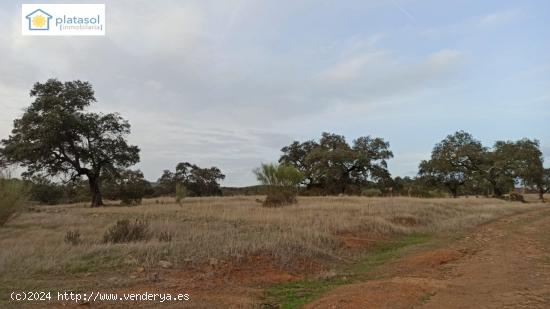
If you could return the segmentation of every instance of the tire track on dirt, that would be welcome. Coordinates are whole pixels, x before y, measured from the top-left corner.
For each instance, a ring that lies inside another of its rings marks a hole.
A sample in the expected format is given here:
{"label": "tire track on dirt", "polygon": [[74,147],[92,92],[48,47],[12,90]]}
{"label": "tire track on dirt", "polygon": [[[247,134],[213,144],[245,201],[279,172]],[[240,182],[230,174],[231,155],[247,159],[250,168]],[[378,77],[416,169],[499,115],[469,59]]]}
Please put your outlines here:
{"label": "tire track on dirt", "polygon": [[442,248],[413,253],[381,267],[377,272],[379,279],[343,286],[331,291],[321,298],[306,306],[306,308],[540,308],[550,308],[550,208],[540,208],[535,210],[497,220],[482,226],[460,240]]}

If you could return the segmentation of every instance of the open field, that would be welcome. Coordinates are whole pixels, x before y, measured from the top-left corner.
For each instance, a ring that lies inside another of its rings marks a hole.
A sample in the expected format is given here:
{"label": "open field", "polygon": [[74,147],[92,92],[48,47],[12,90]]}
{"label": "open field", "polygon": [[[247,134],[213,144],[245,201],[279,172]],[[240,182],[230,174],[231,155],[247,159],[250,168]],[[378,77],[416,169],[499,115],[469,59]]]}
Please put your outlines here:
{"label": "open field", "polygon": [[[227,197],[223,198],[187,198],[179,205],[169,198],[145,200],[142,206],[128,207],[116,206],[92,209],[83,204],[37,207],[21,214],[2,228],[0,235],[0,282],[2,295],[13,289],[64,289],[77,290],[94,288],[101,289],[117,289],[154,284],[156,278],[149,278],[166,272],[183,271],[188,276],[200,274],[218,275],[211,269],[221,267],[242,269],[245,276],[248,262],[254,269],[253,275],[260,279],[264,270],[275,276],[271,279],[252,281],[261,285],[297,280],[306,275],[330,271],[334,265],[353,262],[361,252],[376,244],[396,237],[460,232],[493,219],[539,207],[535,204],[512,203],[494,199],[476,198],[442,199],[335,197],[300,197],[298,205],[282,208],[264,208],[256,201],[256,197]],[[119,219],[142,219],[148,221],[150,240],[119,244],[103,243],[103,234]],[[68,230],[79,230],[81,243],[77,245],[68,244],[63,240]],[[158,240],[160,234],[171,235],[171,241]]]}

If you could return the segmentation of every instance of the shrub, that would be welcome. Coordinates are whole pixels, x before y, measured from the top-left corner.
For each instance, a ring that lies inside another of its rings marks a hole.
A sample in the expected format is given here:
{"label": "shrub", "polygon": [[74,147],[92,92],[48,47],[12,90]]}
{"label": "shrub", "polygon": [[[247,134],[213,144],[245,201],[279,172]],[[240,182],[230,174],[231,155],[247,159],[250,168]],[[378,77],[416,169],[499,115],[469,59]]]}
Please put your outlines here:
{"label": "shrub", "polygon": [[61,203],[64,196],[63,188],[64,187],[58,184],[54,183],[44,178],[36,177],[31,180],[32,182],[29,192],[30,198],[32,201],[36,201],[45,204],[52,205]]}
{"label": "shrub", "polygon": [[142,201],[142,197],[140,193],[136,194],[136,192],[127,191],[123,191],[120,195],[122,205],[133,206],[140,205]]}
{"label": "shrub", "polygon": [[264,206],[269,207],[278,207],[295,203],[297,202],[296,197],[299,185],[303,179],[302,174],[297,169],[292,166],[283,164],[279,165],[275,164],[262,164],[260,168],[254,170],[258,181],[267,186],[267,195],[266,199],[263,203]]}
{"label": "shrub", "polygon": [[296,196],[296,192],[290,188],[282,187],[275,187],[270,189],[267,195],[265,200],[263,201],[262,205],[266,207],[279,207],[292,204],[297,203]]}
{"label": "shrub", "polygon": [[103,240],[104,243],[124,243],[146,240],[150,239],[149,224],[146,220],[137,220],[131,221],[127,219],[119,220],[104,233]]}
{"label": "shrub", "polygon": [[509,194],[508,199],[510,201],[526,202],[525,201],[524,196],[521,194],[519,193],[513,192]]}
{"label": "shrub", "polygon": [[183,199],[188,196],[188,192],[186,187],[182,184],[177,182],[175,190],[176,198],[176,203],[180,205],[181,205],[182,199]]}
{"label": "shrub", "polygon": [[73,230],[75,231],[70,230],[66,232],[65,239],[65,243],[72,245],[77,245],[81,243],[80,234],[78,230]]}
{"label": "shrub", "polygon": [[382,192],[380,189],[374,188],[367,188],[369,189],[364,189],[362,190],[362,194],[363,196],[372,197],[377,197],[382,196]]}
{"label": "shrub", "polygon": [[11,218],[23,207],[27,193],[26,187],[22,181],[14,179],[6,179],[0,177],[0,226],[4,225],[7,221]]}

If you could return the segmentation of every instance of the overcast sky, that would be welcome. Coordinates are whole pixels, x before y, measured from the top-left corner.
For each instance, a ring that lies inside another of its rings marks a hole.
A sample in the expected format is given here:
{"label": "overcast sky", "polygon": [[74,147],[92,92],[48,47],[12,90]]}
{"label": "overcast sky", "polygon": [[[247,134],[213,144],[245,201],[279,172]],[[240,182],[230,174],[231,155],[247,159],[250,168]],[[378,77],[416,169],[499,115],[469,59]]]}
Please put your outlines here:
{"label": "overcast sky", "polygon": [[106,37],[22,37],[21,32],[21,1],[0,2],[0,139],[8,136],[14,119],[31,103],[28,93],[33,83],[55,77],[63,81],[78,79],[91,81],[98,100],[94,111],[120,112],[132,125],[131,142],[141,147],[141,162],[138,166],[149,180],[156,180],[164,169],[174,169],[177,162],[188,161],[203,166],[219,166],[227,176],[224,185],[241,186],[256,183],[251,171],[262,162],[277,161],[282,147],[294,141],[318,138],[323,130],[344,135],[349,142],[362,135],[379,136],[389,141],[395,156],[390,162],[391,175],[415,176],[419,161],[428,157],[434,144],[456,130],[465,129],[488,146],[501,139],[537,138],[541,141],[548,167],[550,159],[550,1],[485,1],[473,0],[453,1],[429,0],[348,1],[296,0],[258,1],[230,0],[208,1],[106,1]]}

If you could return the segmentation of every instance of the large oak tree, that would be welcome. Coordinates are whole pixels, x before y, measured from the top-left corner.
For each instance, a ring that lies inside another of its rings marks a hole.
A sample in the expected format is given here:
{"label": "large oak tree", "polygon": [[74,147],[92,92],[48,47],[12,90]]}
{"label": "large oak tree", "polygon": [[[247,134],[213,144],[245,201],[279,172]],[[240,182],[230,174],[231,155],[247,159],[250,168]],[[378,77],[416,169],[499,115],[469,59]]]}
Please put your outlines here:
{"label": "large oak tree", "polygon": [[24,167],[26,176],[38,175],[53,176],[65,175],[74,181],[82,176],[87,177],[92,197],[91,207],[103,205],[100,189],[100,183],[103,172],[117,172],[139,162],[139,148],[128,144],[126,138],[130,131],[130,124],[116,113],[105,114],[88,112],[84,110],[96,101],[91,83],[80,81],[61,82],[55,79],[50,79],[44,83],[36,83],[30,92],[30,96],[35,99],[20,118],[14,120],[14,126],[9,138],[1,141],[0,155],[4,161]]}
{"label": "large oak tree", "polygon": [[387,160],[393,157],[393,153],[389,149],[389,143],[380,138],[375,138],[368,136],[360,137],[353,141],[352,145],[348,144],[343,136],[324,132],[318,142],[310,140],[302,143],[296,141],[282,149],[283,154],[279,160],[280,163],[293,166],[300,171],[304,178],[303,183],[309,188],[321,188],[325,193],[332,194],[344,193],[351,188],[359,188],[371,180],[380,181],[390,177],[387,167]]}

